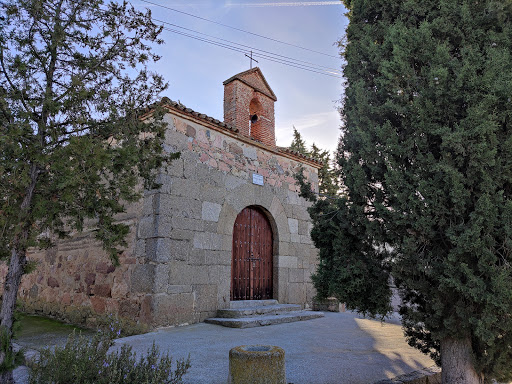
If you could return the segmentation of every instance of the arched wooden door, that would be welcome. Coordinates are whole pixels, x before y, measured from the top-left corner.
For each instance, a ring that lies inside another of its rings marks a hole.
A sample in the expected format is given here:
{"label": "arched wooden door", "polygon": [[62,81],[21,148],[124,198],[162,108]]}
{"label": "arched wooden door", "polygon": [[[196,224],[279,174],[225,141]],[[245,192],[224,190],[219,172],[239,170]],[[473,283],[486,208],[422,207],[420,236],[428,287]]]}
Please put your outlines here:
{"label": "arched wooden door", "polygon": [[261,300],[273,298],[273,237],[271,227],[268,219],[262,211],[254,207],[246,207],[237,217],[235,221],[233,235],[232,271],[231,292],[231,300]]}

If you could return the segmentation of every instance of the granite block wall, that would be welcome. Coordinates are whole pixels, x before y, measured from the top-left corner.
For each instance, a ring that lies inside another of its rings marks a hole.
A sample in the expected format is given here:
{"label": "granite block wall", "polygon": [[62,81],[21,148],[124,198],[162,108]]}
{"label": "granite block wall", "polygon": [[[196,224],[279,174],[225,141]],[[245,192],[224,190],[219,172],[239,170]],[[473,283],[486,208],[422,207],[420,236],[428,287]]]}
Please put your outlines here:
{"label": "granite block wall", "polygon": [[[318,254],[309,237],[310,223],[307,212],[308,202],[298,196],[298,188],[293,177],[300,165],[300,159],[264,145],[191,115],[169,107],[165,119],[168,125],[166,144],[168,151],[180,151],[182,156],[159,174],[160,189],[145,192],[142,200],[130,206],[128,212],[117,219],[131,225],[127,249],[120,256],[120,266],[114,268],[105,253],[89,232],[78,234],[45,251],[31,250],[28,258],[38,263],[36,271],[23,277],[19,296],[43,313],[63,318],[71,311],[82,308],[90,310],[92,317],[96,314],[114,313],[137,322],[157,326],[175,325],[199,322],[215,314],[216,309],[229,307],[230,296],[232,232],[236,216],[246,206],[258,206],[268,215],[274,236],[274,296],[282,303],[296,303],[309,308],[315,293],[310,277],[316,266]],[[305,162],[305,174],[317,190],[318,186],[317,170],[314,164]],[[253,184],[253,174],[263,177],[263,185]],[[0,265],[0,285],[6,273],[6,265]]]}

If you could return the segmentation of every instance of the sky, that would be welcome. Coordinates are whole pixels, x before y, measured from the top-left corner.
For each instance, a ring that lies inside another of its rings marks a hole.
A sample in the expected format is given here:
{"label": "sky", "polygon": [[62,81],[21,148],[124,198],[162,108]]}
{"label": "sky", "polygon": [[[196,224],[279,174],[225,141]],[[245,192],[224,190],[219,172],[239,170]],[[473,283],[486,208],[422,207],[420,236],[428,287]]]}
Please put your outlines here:
{"label": "sky", "polygon": [[341,121],[337,110],[343,91],[343,80],[340,75],[342,63],[336,42],[344,35],[348,21],[345,16],[346,10],[340,1],[316,1],[221,0],[149,0],[152,4],[142,0],[133,0],[132,4],[139,9],[150,8],[155,20],[166,22],[165,27],[183,33],[213,40],[218,44],[242,44],[236,46],[241,52],[224,48],[165,30],[161,34],[166,44],[155,47],[155,52],[161,56],[161,60],[149,68],[164,76],[170,87],[163,95],[196,111],[223,121],[223,81],[234,75],[250,68],[250,60],[244,54],[252,49],[257,53],[287,61],[298,60],[329,68],[330,76],[300,69],[259,57],[253,65],[259,67],[278,99],[275,108],[277,146],[290,146],[294,125],[309,146],[314,143],[322,149],[335,150],[340,132]]}

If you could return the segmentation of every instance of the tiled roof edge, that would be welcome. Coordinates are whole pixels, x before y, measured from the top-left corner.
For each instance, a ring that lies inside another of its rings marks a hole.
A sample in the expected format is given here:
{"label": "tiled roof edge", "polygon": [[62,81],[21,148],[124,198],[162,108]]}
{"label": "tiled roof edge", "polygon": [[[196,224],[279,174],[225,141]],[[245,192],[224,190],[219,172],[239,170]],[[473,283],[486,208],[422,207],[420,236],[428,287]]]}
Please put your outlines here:
{"label": "tiled roof edge", "polygon": [[294,155],[294,156],[308,161],[313,162],[319,165],[323,165],[323,162],[320,160],[316,158],[311,157],[292,150],[286,147],[277,147],[280,152],[288,153],[289,154]]}
{"label": "tiled roof edge", "polygon": [[[188,108],[180,102],[173,101],[167,97],[163,97],[160,101],[149,106],[146,111],[145,116],[151,114],[152,110],[159,106],[177,110],[201,120],[217,126],[222,129],[236,133],[240,132],[237,128],[227,124],[205,114],[200,113]],[[275,147],[274,151],[290,155],[300,160],[304,160],[313,163],[320,167],[324,164],[319,160],[291,150],[285,147]]]}
{"label": "tiled roof edge", "polygon": [[172,100],[167,97],[163,97],[158,103],[149,106],[148,111],[149,112],[157,106],[166,107],[174,109],[186,114],[190,115],[196,118],[212,124],[216,125],[221,128],[227,130],[234,132],[240,131],[236,128],[219,120],[202,113],[197,112],[187,107],[180,102],[176,102]]}
{"label": "tiled roof edge", "polygon": [[[240,81],[252,88],[266,95],[275,101],[277,101],[277,98],[274,92],[271,88],[261,70],[259,67],[257,67],[244,71],[233,76],[223,82],[223,86],[235,80]],[[253,72],[258,72],[261,77],[264,83],[268,89],[268,94],[267,91],[254,86],[250,84],[246,81],[242,79],[242,77]]]}

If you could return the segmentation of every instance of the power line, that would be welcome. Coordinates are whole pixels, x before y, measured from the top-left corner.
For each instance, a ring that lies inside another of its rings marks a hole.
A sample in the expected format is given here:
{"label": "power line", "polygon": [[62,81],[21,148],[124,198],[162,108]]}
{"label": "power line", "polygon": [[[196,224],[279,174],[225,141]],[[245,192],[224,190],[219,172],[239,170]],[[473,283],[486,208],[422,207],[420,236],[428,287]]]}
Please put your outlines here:
{"label": "power line", "polygon": [[192,17],[205,21],[228,28],[242,32],[262,38],[290,46],[304,50],[312,52],[326,56],[335,58],[339,58],[338,56],[332,55],[307,48],[290,43],[248,31],[235,27],[202,17],[189,13],[173,8],[147,0],[140,0],[140,1],[157,6],[168,9],[172,11],[186,15]]}
{"label": "power line", "polygon": [[[162,26],[163,30],[171,32],[216,46],[241,53],[248,54],[252,52],[253,56],[261,58],[284,65],[328,76],[343,79],[342,74],[336,69],[296,59],[286,56],[277,54],[267,51],[254,48],[249,46],[213,36],[161,20],[157,19],[152,19],[155,21],[174,26],[198,34],[222,41],[227,43],[223,43],[206,38],[196,36],[177,30]],[[247,48],[249,49],[238,48],[236,45]]]}
{"label": "power line", "polygon": [[[285,61],[287,61],[315,69],[318,69],[332,74],[336,74],[341,75],[340,70],[335,68],[325,66],[313,63],[306,61],[295,59],[291,57],[283,55],[278,54],[264,50],[259,49],[243,44],[238,43],[228,40],[210,35],[188,28],[184,27],[158,19],[152,19],[155,21],[159,22],[188,31],[204,36],[238,46],[242,47],[247,48],[256,53],[256,51],[273,56],[276,56],[276,58],[281,58]],[[171,32],[175,32],[172,29]]]}
{"label": "power line", "polygon": [[[281,59],[267,55],[252,52],[254,56],[285,65],[296,68],[337,78],[342,78],[342,75],[333,74],[326,71],[316,69],[312,67],[303,65],[304,64],[290,62],[290,61]],[[165,30],[200,41],[204,42],[227,49],[246,54],[251,52],[250,51],[238,47],[223,43],[218,42],[208,39],[197,36],[191,35],[181,31],[168,28],[164,27],[164,31]]]}
{"label": "power line", "polygon": [[[254,56],[278,63],[292,67],[324,75],[338,78],[342,78],[341,74],[335,74],[332,72],[327,71],[312,67],[308,65],[298,63],[276,57],[271,56],[264,54],[252,52]],[[165,30],[171,32],[194,39],[200,41],[204,42],[227,49],[242,53],[250,53],[250,51],[245,49],[241,48],[228,44],[219,42],[198,36],[196,36],[177,30],[165,27],[162,28]]]}

